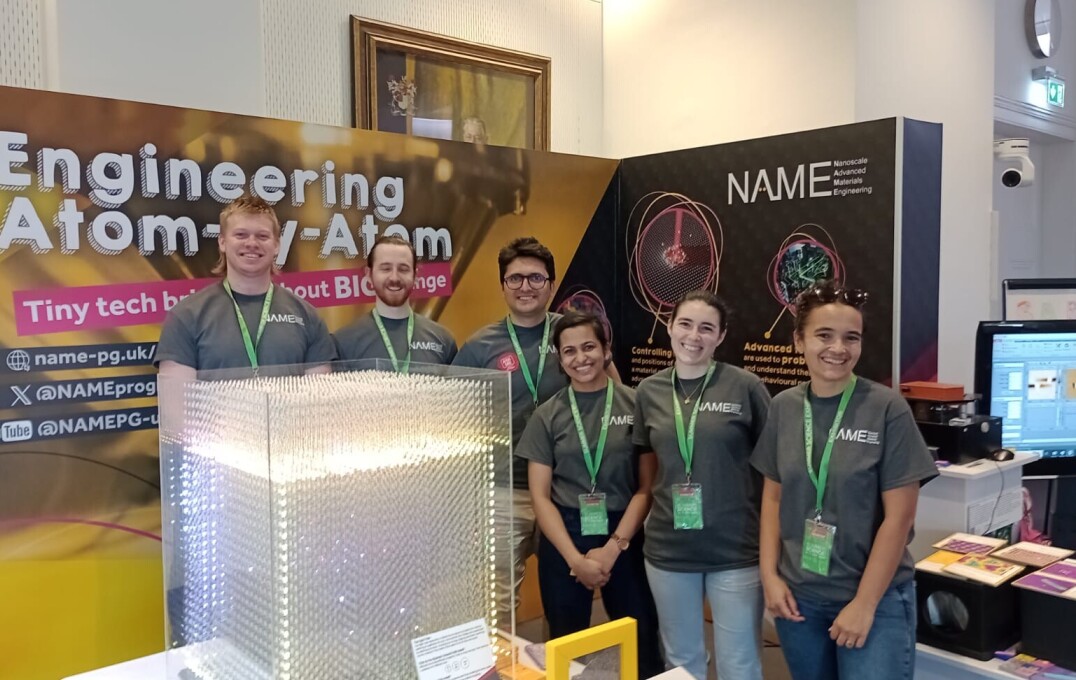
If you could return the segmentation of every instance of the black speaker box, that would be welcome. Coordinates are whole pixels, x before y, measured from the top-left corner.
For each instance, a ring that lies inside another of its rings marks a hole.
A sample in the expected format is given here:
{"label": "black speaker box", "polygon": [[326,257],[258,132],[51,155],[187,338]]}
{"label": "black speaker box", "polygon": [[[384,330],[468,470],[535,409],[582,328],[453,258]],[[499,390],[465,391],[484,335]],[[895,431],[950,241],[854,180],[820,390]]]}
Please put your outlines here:
{"label": "black speaker box", "polygon": [[917,627],[918,642],[980,660],[991,660],[995,651],[1005,649],[1020,639],[1019,613],[1020,609],[1017,590],[1009,582],[996,587],[984,584],[917,570],[916,577],[918,618]]}
{"label": "black speaker box", "polygon": [[1002,448],[1001,441],[1002,427],[1000,418],[991,416],[976,415],[968,416],[969,422],[965,424],[954,424],[917,421],[918,426],[927,444],[938,448],[938,457],[954,464],[962,464],[989,456],[992,452]]}
{"label": "black speaker box", "polygon": [[1076,600],[1021,588],[1019,593],[1022,630],[1021,652],[1050,661],[1057,665],[1070,669],[1076,669],[1076,605]]}

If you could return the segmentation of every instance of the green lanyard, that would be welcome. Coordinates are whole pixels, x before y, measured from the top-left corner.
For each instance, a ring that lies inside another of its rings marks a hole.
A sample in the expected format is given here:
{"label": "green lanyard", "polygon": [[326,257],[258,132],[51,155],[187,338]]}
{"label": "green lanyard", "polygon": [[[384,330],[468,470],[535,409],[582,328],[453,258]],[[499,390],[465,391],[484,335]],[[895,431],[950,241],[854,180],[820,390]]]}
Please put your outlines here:
{"label": "green lanyard", "polygon": [[227,280],[223,284],[224,288],[232,300],[248,358],[253,369],[257,370],[259,366],[257,356],[257,347],[263,335],[267,322],[273,296],[274,288],[271,284],[266,294],[262,309],[256,338],[252,341],[248,326]]}
{"label": "green lanyard", "polygon": [[830,459],[840,424],[857,382],[857,377],[853,375],[843,391],[833,423],[830,429],[817,476],[813,468],[813,418],[812,409],[809,402],[809,384],[805,393],[803,404],[804,436],[807,471],[810,479],[816,490],[816,520],[821,518],[823,498],[828,477],[828,471]]}
{"label": "green lanyard", "polygon": [[402,364],[402,369],[399,363],[393,347],[387,332],[379,314],[375,308],[372,314],[394,369],[398,373],[408,373],[411,360],[411,346],[414,330],[414,312],[410,309],[407,325],[407,334],[406,338],[407,354]]}
{"label": "green lanyard", "polygon": [[540,354],[536,378],[531,376],[529,366],[519,343],[518,338],[510,317],[506,317],[506,325],[516,354],[519,361],[526,384],[536,406],[539,400],[538,389],[544,369],[549,338],[550,324],[549,314],[547,313],[545,318],[543,335],[539,349]]}
{"label": "green lanyard", "polygon": [[674,368],[671,374],[672,390],[672,398],[677,438],[680,454],[685,464],[687,481],[690,485],[691,478],[696,425],[699,409],[707,386],[716,369],[716,363],[710,361],[698,399],[694,405],[690,421],[685,433],[683,412],[676,393],[676,373]]}
{"label": "green lanyard", "polygon": [[598,471],[601,464],[609,427],[612,408],[614,387],[613,382],[610,378],[607,383],[604,411],[601,423],[600,431],[595,453],[592,458],[591,452],[577,403],[574,390],[570,387],[568,389],[570,405],[581,446],[584,459],[591,478],[591,493],[595,492]]}

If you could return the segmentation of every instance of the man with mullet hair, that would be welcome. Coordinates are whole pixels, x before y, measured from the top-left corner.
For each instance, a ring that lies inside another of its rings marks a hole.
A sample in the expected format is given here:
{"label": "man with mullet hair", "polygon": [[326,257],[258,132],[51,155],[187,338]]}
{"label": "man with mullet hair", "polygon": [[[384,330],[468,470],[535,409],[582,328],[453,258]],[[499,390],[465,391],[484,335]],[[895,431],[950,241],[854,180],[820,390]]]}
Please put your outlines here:
{"label": "man with mullet hair", "polygon": [[336,332],[335,337],[338,355],[341,360],[388,359],[396,372],[408,373],[411,362],[438,364],[450,364],[456,355],[457,347],[455,340],[446,328],[422,315],[416,315],[408,302],[415,283],[417,256],[411,243],[397,235],[380,236],[374,243],[367,257],[368,275],[376,295],[375,308],[368,314]]}
{"label": "man with mullet hair", "polygon": [[219,260],[213,271],[224,279],[180,301],[168,314],[163,325],[154,362],[163,378],[178,378],[180,383],[194,378],[198,370],[250,368],[253,374],[263,365],[314,364],[306,372],[329,372],[328,363],[335,358],[335,348],[325,325],[311,305],[272,281],[280,248],[280,224],[272,207],[260,197],[251,196],[237,199],[220,213]]}

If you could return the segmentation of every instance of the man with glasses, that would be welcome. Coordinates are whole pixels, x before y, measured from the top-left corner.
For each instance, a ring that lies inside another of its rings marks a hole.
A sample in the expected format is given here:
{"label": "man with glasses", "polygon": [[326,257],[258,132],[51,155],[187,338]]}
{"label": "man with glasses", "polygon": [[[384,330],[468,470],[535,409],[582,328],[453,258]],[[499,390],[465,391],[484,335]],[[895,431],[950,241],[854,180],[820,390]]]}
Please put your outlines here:
{"label": "man with glasses", "polygon": [[[555,264],[552,252],[532,236],[514,239],[499,252],[498,260],[503,296],[510,312],[506,318],[479,330],[461,347],[452,364],[458,366],[511,371],[511,402],[513,450],[536,407],[567,385],[567,379],[556,365],[555,348],[551,340],[551,330],[559,315],[547,312],[555,279]],[[536,551],[536,521],[528,489],[527,460],[513,457],[513,483],[510,491],[513,517],[509,528],[506,502],[497,503],[497,510],[505,509],[505,514],[496,516],[498,538],[510,536],[512,559],[508,564],[507,552],[497,551],[502,558],[497,565],[498,620],[507,628],[511,608],[509,604],[512,591],[517,591],[523,577],[526,559]]]}
{"label": "man with glasses", "polygon": [[363,359],[388,359],[396,372],[408,373],[411,363],[446,364],[451,362],[457,351],[456,343],[450,332],[441,325],[413,311],[409,301],[415,282],[417,259],[412,243],[398,236],[379,236],[367,256],[367,271],[376,296],[375,308],[368,314],[336,332],[334,336],[339,358],[345,361]]}

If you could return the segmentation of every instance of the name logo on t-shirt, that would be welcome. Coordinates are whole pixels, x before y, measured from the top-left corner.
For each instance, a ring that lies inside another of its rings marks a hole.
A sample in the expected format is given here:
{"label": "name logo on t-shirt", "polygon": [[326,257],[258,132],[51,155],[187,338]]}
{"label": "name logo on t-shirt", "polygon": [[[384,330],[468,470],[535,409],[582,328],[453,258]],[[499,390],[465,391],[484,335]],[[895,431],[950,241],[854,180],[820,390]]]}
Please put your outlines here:
{"label": "name logo on t-shirt", "polygon": [[517,357],[513,350],[502,354],[495,358],[495,365],[497,369],[505,371],[515,371],[519,369],[520,365]]}
{"label": "name logo on t-shirt", "polygon": [[633,425],[634,423],[634,416],[630,414],[624,414],[626,415],[610,416],[610,426]]}
{"label": "name logo on t-shirt", "polygon": [[709,402],[705,401],[700,404],[699,408],[700,412],[711,412],[726,413],[736,415],[742,415],[742,404],[738,403],[722,402]]}
{"label": "name logo on t-shirt", "polygon": [[836,439],[840,440],[875,445],[880,445],[880,433],[864,429],[840,428]]}
{"label": "name logo on t-shirt", "polygon": [[430,341],[425,342],[413,341],[410,346],[412,350],[421,350],[437,352],[443,352],[443,344]]}
{"label": "name logo on t-shirt", "polygon": [[299,325],[305,327],[305,320],[301,317],[297,315],[276,313],[277,314],[270,314],[267,319],[267,323],[283,323]]}

